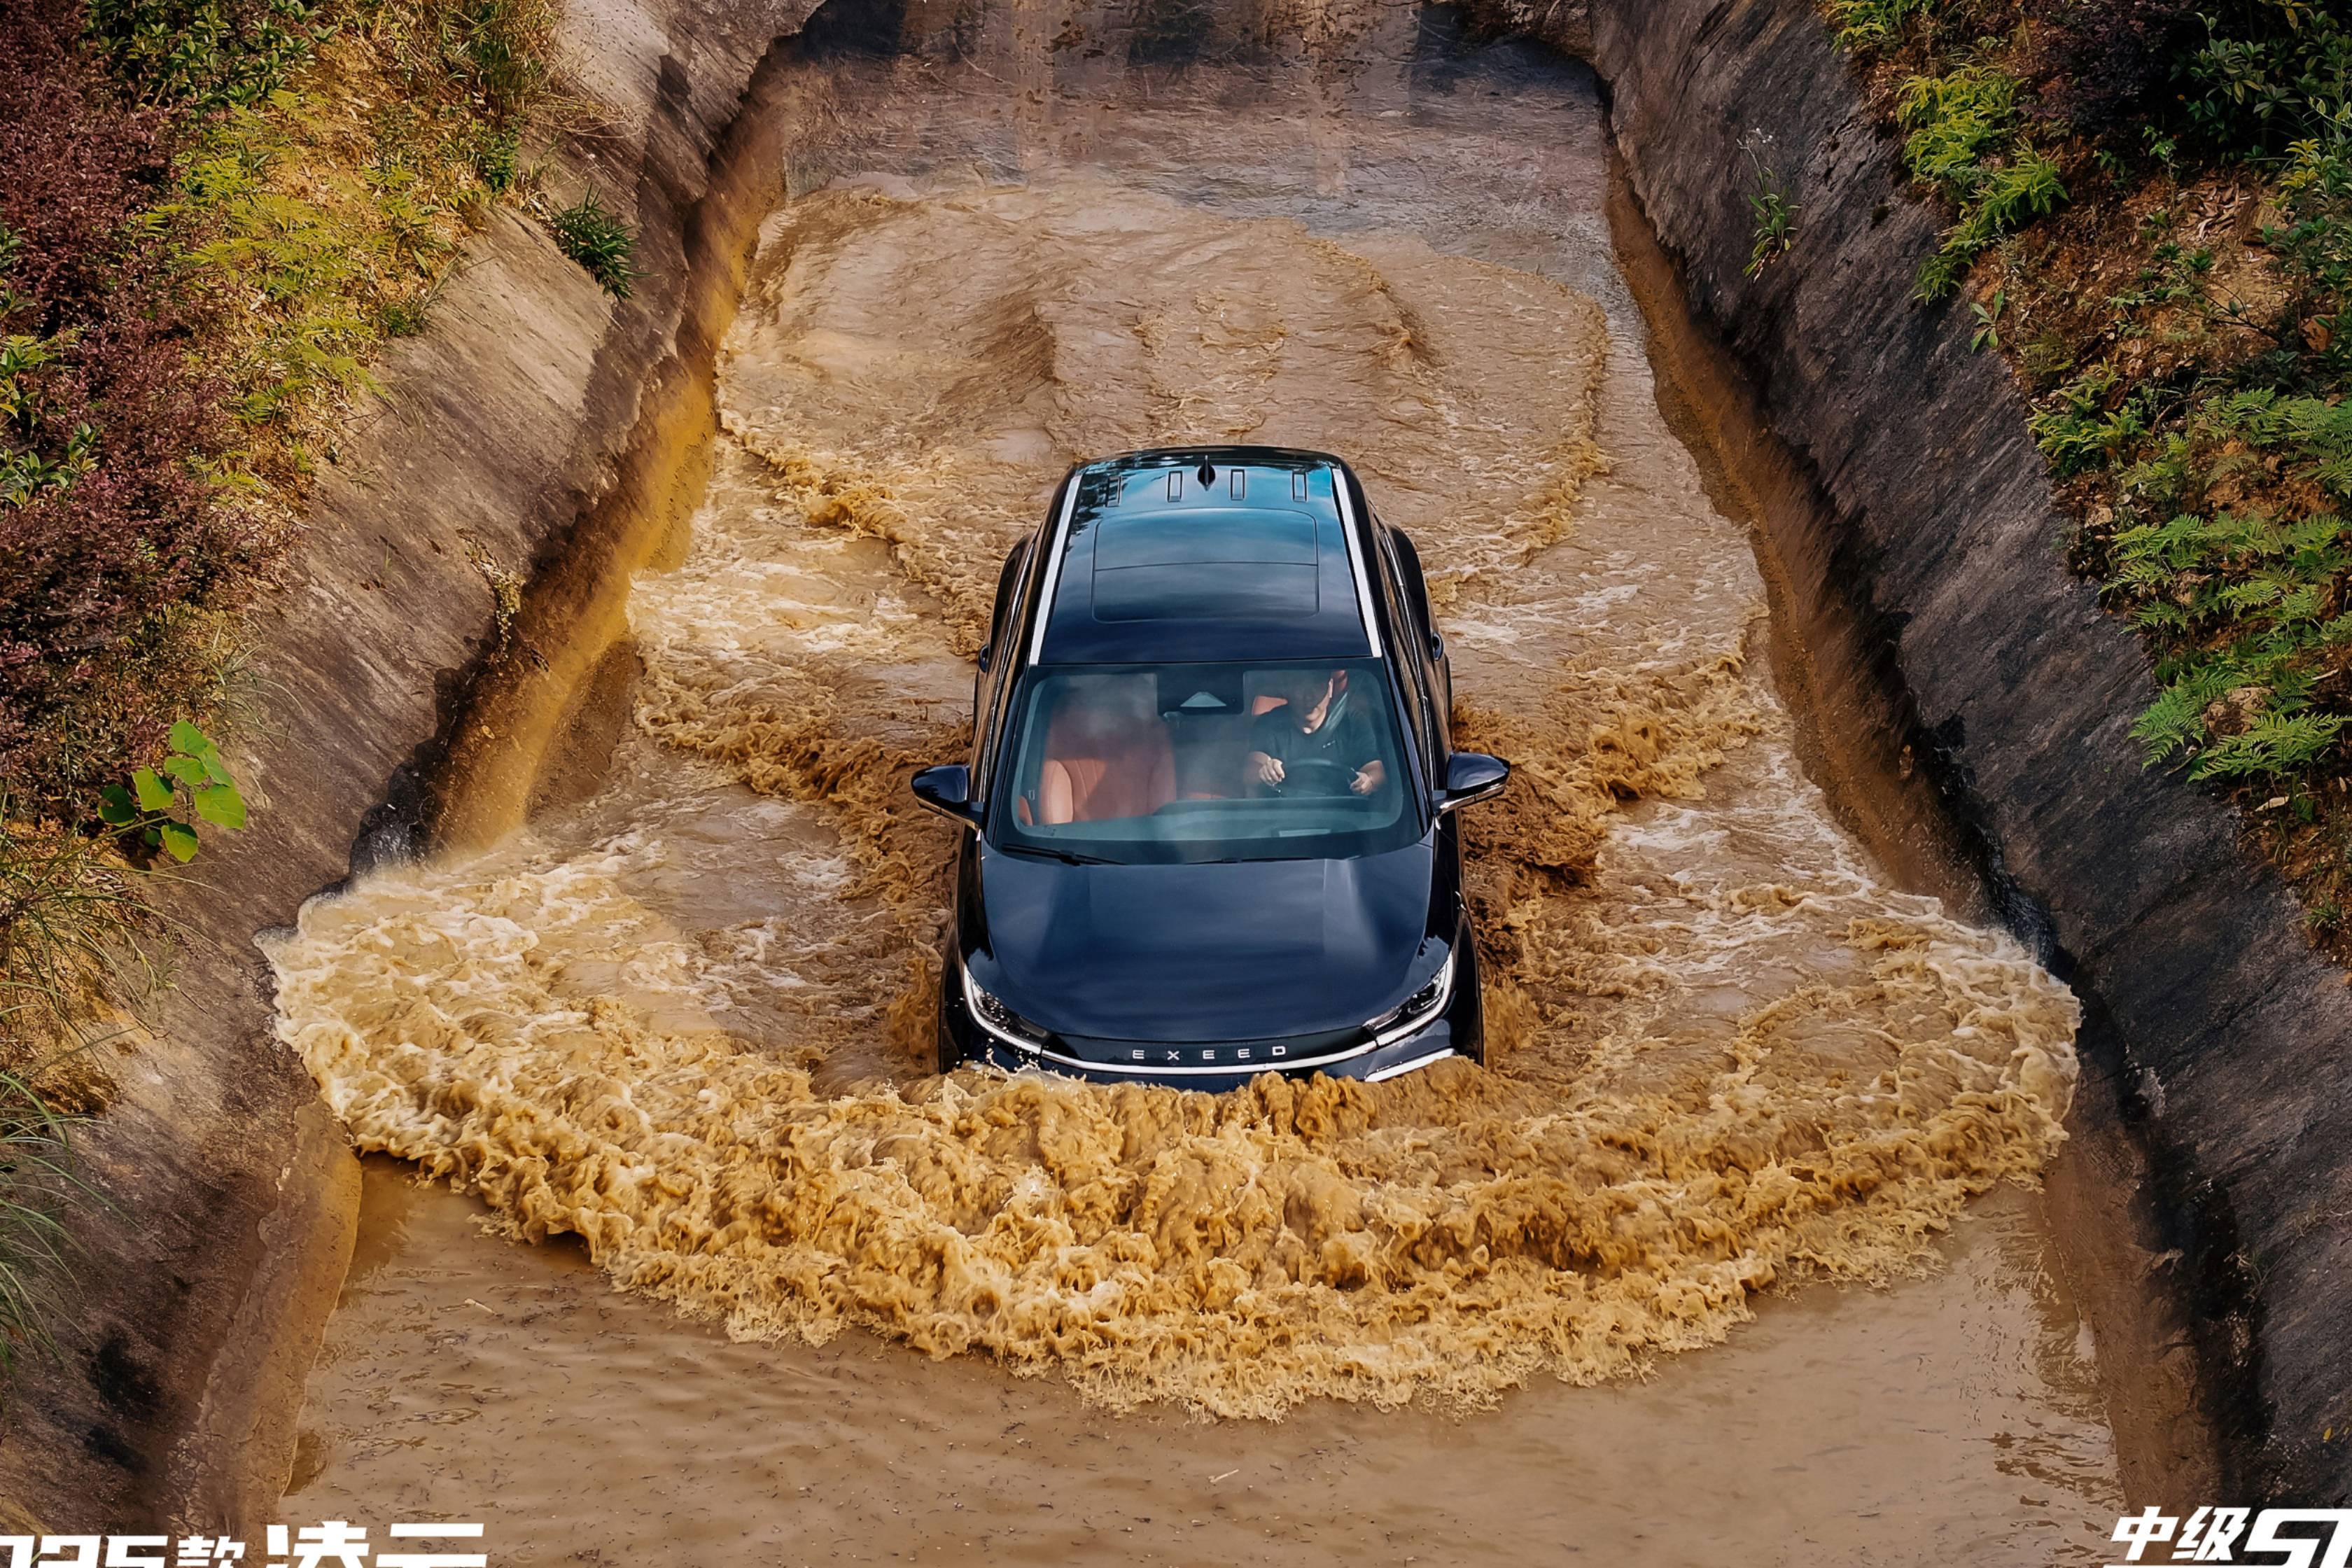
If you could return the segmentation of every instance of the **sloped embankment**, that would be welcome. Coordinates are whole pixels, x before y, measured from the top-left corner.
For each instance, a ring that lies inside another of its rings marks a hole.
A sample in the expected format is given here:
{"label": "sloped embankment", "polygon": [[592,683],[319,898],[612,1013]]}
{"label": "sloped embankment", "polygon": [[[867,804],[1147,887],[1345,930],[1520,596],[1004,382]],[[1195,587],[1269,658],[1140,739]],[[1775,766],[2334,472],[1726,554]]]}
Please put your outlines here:
{"label": "sloped embankment", "polygon": [[[1820,18],[1804,0],[1595,0],[1589,19],[1551,25],[1555,40],[1590,55],[1612,89],[1614,122],[1636,195],[1685,272],[1690,308],[1718,329],[1841,518],[1828,570],[1885,639],[1909,716],[1900,741],[1937,785],[2013,926],[2040,945],[2086,1001],[2085,1068],[2109,1074],[2153,1156],[2172,1238],[2180,1246],[2233,1495],[2334,1503],[2352,1491],[2352,1472],[2330,1447],[2352,1411],[2340,1284],[2352,1262],[2344,1132],[2352,1121],[2352,1003],[2340,971],[2311,950],[2291,896],[2241,840],[2233,810],[2173,776],[2145,771],[2128,724],[2155,694],[2138,641],[2064,565],[2063,528],[2018,391],[1999,356],[1972,353],[1964,306],[1915,304],[1911,283],[1941,224],[1904,192],[1900,171]],[[1792,248],[1753,278],[1748,274],[1756,226],[1742,146],[1768,146],[1799,216]]]}
{"label": "sloped embankment", "polygon": [[809,6],[781,0],[726,11],[644,0],[568,10],[559,47],[585,110],[552,156],[558,188],[593,187],[637,230],[638,288],[616,303],[540,229],[501,214],[440,297],[432,331],[393,346],[376,371],[388,394],[341,445],[341,461],[322,471],[282,588],[257,618],[252,705],[233,763],[256,806],[254,829],[209,850],[167,907],[187,940],[152,1027],[116,1065],[120,1097],[83,1137],[88,1174],[104,1198],[82,1217],[58,1364],[32,1367],[12,1390],[0,1456],[0,1495],[49,1531],[238,1526],[271,1515],[289,1470],[303,1376],[350,1253],[358,1185],[356,1162],[302,1066],[273,1038],[268,971],[251,936],[410,833],[480,670],[530,655],[528,624],[511,620],[516,588],[546,563],[609,547],[610,516],[668,484],[681,409],[690,409],[713,300],[730,306],[776,151],[745,146],[758,68]]}

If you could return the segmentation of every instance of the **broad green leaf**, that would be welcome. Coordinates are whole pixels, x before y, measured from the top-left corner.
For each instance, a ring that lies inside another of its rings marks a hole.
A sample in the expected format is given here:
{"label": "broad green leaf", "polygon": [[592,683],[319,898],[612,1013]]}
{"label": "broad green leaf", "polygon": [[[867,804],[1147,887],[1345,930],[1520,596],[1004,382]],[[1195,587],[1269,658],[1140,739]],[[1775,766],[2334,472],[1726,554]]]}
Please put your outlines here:
{"label": "broad green leaf", "polygon": [[174,722],[169,733],[169,742],[174,750],[199,759],[216,754],[216,746],[203,731],[186,720]]}
{"label": "broad green leaf", "polygon": [[152,769],[140,768],[134,772],[133,780],[139,804],[143,810],[151,812],[168,810],[173,805],[173,791]]}
{"label": "broad green leaf", "polygon": [[205,820],[227,828],[241,829],[246,826],[246,805],[239,792],[232,783],[196,789],[193,794],[196,811]]}
{"label": "broad green leaf", "polygon": [[129,790],[118,784],[105,786],[100,791],[100,802],[99,809],[101,820],[112,826],[127,826],[135,821],[140,814]]}
{"label": "broad green leaf", "polygon": [[152,847],[161,845],[161,835],[158,827],[150,825],[142,835],[142,838],[144,843]]}
{"label": "broad green leaf", "polygon": [[194,757],[184,755],[173,755],[166,760],[163,770],[173,778],[194,789],[204,787],[208,781],[208,773],[205,763]]}
{"label": "broad green leaf", "polygon": [[234,784],[234,777],[218,756],[216,752],[199,759],[205,773],[214,783],[226,785]]}
{"label": "broad green leaf", "polygon": [[199,843],[196,833],[191,826],[175,820],[159,824],[162,847],[177,860],[184,863],[191,859],[198,850]]}

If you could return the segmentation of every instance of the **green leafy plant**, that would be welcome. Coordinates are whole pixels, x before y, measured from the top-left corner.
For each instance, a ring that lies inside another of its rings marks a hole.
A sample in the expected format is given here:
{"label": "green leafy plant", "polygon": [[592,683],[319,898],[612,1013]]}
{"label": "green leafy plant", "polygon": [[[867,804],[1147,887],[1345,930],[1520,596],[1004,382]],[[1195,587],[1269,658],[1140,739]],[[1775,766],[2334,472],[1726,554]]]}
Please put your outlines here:
{"label": "green leafy plant", "polygon": [[2201,16],[2207,37],[2187,63],[2186,77],[2200,90],[2183,96],[2187,117],[2196,135],[2211,145],[2261,155],[2276,152],[2352,96],[2352,21],[2338,7],[2305,4],[2303,0],[2270,0],[2265,17]]}
{"label": "green leafy plant", "polygon": [[1999,152],[2014,133],[2018,81],[1992,66],[1970,65],[1940,76],[1915,76],[1906,82],[1896,100],[1896,119],[1910,132],[1904,145],[1905,158],[1915,177],[1937,184],[1969,179],[1980,173],[1986,154]]}
{"label": "green leafy plant", "polygon": [[1769,134],[1758,130],[1743,139],[1741,144],[1756,183],[1746,199],[1755,219],[1750,257],[1744,271],[1750,278],[1759,277],[1773,260],[1788,252],[1793,245],[1798,209],[1789,202],[1787,189],[1780,174],[1763,156],[1772,141]]}
{"label": "green leafy plant", "polygon": [[91,0],[89,21],[90,33],[105,50],[113,72],[136,83],[142,102],[176,105],[201,114],[255,102],[279,88],[289,76],[310,61],[319,45],[335,30],[320,15],[327,8],[310,0],[264,0],[245,4],[217,0]]}
{"label": "green leafy plant", "polygon": [[108,826],[131,834],[184,863],[193,858],[201,845],[192,816],[230,830],[246,826],[247,805],[214,742],[194,725],[183,720],[173,726],[170,735],[171,751],[160,770],[142,767],[134,771],[130,787],[111,784],[101,792],[100,816]]}
{"label": "green leafy plant", "polygon": [[[54,364],[76,334],[71,329],[47,336],[15,332],[0,337],[0,504],[21,508],[44,496],[57,497],[96,465],[98,432],[87,420],[75,422],[60,448],[45,457],[40,449],[44,424],[43,372]],[[5,285],[5,270],[21,246],[15,236],[0,225],[0,318],[5,318],[19,301]]]}
{"label": "green leafy plant", "polygon": [[1749,260],[1745,270],[1750,278],[1759,276],[1773,258],[1787,253],[1792,245],[1796,211],[1789,205],[1775,175],[1764,174],[1759,190],[1748,198],[1757,220]]}
{"label": "green leafy plant", "polygon": [[2029,427],[2037,443],[2062,477],[2109,463],[2151,430],[2158,392],[2151,387],[2126,387],[2119,369],[2110,361],[2103,361],[2082,371],[2059,386],[2029,417]]}
{"label": "green leafy plant", "polygon": [[633,265],[635,236],[618,216],[603,205],[592,190],[576,204],[559,212],[550,220],[560,248],[617,299],[626,299],[638,274]]}
{"label": "green leafy plant", "polygon": [[1978,324],[1971,337],[1971,347],[1973,351],[1998,350],[2000,345],[1999,321],[2007,306],[2007,297],[2004,289],[1997,289],[1989,300],[1971,302],[1971,310]]}
{"label": "green leafy plant", "polygon": [[502,195],[513,188],[520,174],[520,132],[509,127],[494,132],[484,139],[475,153],[475,170],[489,192]]}

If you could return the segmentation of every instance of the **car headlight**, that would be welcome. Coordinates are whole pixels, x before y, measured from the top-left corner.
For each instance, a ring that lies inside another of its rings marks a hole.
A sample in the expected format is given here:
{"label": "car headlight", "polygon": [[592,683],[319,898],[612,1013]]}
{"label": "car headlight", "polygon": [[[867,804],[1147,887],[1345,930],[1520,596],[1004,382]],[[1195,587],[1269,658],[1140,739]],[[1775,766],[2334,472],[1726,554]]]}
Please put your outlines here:
{"label": "car headlight", "polygon": [[1005,1043],[1022,1050],[1034,1051],[1046,1043],[1049,1037],[1047,1032],[1013,1011],[974,980],[968,966],[960,964],[964,999],[970,1013],[982,1028]]}
{"label": "car headlight", "polygon": [[1398,1006],[1368,1022],[1366,1027],[1374,1037],[1376,1045],[1386,1046],[1404,1038],[1426,1026],[1442,1014],[1450,1002],[1455,970],[1455,955],[1451,950],[1436,973]]}

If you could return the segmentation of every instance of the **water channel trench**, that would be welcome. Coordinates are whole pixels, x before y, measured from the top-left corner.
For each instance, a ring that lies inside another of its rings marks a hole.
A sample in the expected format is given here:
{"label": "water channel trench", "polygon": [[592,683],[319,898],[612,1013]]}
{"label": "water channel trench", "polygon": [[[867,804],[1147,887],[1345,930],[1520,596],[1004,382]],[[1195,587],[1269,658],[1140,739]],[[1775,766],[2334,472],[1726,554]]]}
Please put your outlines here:
{"label": "water channel trench", "polygon": [[[1598,86],[1582,68],[1412,6],[1136,16],[1023,1],[814,21],[759,108],[786,117],[787,197],[767,219],[719,362],[699,507],[646,561],[552,715],[569,738],[429,859],[375,870],[272,940],[281,1029],[370,1159],[360,1250],[310,1386],[289,1517],[488,1516],[500,1562],[2096,1562],[2126,1490],[2114,1378],[2059,1259],[2075,1068],[2074,998],[1983,914],[1897,773],[1869,784],[1867,717],[1807,659],[1791,586],[1760,569],[1739,482],[1694,434],[1690,384],[1661,385],[1656,263],[1628,246]],[[1335,449],[1421,547],[1454,654],[1460,727],[1519,771],[1472,825],[1474,903],[1490,963],[1491,1068],[1455,1063],[1377,1087],[1270,1081],[1224,1098],[926,1068],[947,839],[903,795],[909,767],[961,755],[975,652],[1001,559],[1074,459],[1191,439]]]}

